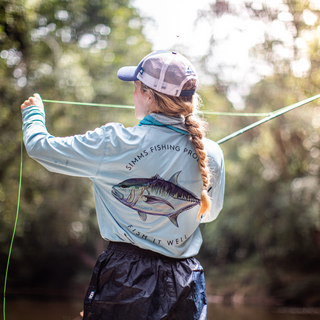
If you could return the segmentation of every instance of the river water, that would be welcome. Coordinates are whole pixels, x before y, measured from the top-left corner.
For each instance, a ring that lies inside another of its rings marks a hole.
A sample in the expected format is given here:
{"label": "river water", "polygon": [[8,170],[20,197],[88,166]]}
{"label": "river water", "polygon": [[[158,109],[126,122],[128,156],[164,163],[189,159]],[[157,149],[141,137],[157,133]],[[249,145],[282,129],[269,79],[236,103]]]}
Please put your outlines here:
{"label": "river water", "polygon": [[[320,309],[308,309],[286,308],[270,309],[261,307],[237,306],[228,306],[216,304],[210,304],[208,307],[208,320],[320,320]],[[29,300],[10,300],[6,302],[6,320],[73,320],[77,318],[82,309],[82,305],[81,301],[58,301],[53,302]]]}

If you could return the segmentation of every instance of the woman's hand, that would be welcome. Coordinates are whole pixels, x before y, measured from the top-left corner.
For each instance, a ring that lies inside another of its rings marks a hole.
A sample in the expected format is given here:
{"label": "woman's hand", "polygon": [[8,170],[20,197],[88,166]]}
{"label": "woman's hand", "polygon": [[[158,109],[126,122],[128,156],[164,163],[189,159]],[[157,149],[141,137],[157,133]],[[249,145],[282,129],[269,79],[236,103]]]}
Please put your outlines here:
{"label": "woman's hand", "polygon": [[34,94],[33,97],[29,97],[29,99],[24,102],[21,106],[21,112],[26,108],[30,106],[37,106],[43,109],[44,109],[44,106],[41,98],[39,94]]}

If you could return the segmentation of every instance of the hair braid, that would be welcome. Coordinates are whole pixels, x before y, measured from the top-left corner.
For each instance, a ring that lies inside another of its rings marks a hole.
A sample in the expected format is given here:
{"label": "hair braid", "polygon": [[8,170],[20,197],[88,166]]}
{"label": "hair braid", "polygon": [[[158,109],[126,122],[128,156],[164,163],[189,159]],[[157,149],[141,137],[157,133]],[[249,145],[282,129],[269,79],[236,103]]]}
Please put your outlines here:
{"label": "hair braid", "polygon": [[[172,116],[179,115],[183,115],[185,118],[185,125],[190,135],[190,139],[194,146],[199,159],[198,162],[198,167],[202,178],[203,184],[201,195],[201,204],[198,216],[199,220],[204,214],[209,212],[211,205],[211,200],[208,194],[207,190],[209,186],[211,175],[208,163],[207,154],[204,148],[203,137],[204,139],[207,129],[207,123],[199,117],[196,113],[200,104],[200,97],[196,94],[191,97],[178,97],[166,95],[158,92],[141,83],[141,90],[145,92],[147,91],[151,93],[155,103],[158,108],[159,112]],[[196,88],[196,80],[190,80],[184,85],[183,90],[190,90]]]}
{"label": "hair braid", "polygon": [[211,176],[210,171],[208,165],[208,161],[207,154],[204,148],[204,144],[202,140],[204,137],[206,132],[206,128],[204,125],[202,120],[197,118],[196,116],[191,113],[186,116],[185,123],[186,127],[190,134],[192,143],[195,146],[196,152],[199,158],[198,162],[198,166],[203,182],[203,187],[201,195],[201,205],[200,210],[198,215],[199,219],[204,213],[209,211],[211,205],[211,201],[209,196],[207,190],[209,186]]}

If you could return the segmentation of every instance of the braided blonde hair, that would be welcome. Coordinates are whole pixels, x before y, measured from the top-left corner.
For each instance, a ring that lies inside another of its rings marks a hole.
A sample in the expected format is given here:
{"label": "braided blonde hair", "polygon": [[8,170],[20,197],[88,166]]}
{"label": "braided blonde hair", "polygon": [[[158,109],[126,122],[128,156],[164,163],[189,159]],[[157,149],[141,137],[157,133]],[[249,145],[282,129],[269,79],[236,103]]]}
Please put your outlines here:
{"label": "braided blonde hair", "polygon": [[[141,82],[141,91],[150,93],[157,108],[157,111],[172,116],[181,115],[185,117],[185,126],[190,135],[190,139],[194,146],[199,159],[198,166],[203,182],[203,186],[201,194],[201,204],[198,216],[199,220],[204,214],[209,212],[211,205],[211,200],[207,191],[209,186],[211,175],[208,165],[208,161],[207,154],[204,148],[203,139],[207,131],[207,123],[198,116],[197,112],[200,105],[200,97],[196,93],[191,97],[178,97],[166,95],[152,89]],[[182,90],[192,90],[196,88],[196,80],[191,79],[185,84]]]}

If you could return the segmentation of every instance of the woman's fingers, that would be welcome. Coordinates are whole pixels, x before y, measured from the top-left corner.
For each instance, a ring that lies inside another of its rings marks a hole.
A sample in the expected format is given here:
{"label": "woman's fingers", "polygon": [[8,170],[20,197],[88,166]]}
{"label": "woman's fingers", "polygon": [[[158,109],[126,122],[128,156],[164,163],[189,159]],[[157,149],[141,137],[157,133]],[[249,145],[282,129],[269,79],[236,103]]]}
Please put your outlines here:
{"label": "woman's fingers", "polygon": [[30,106],[38,106],[42,108],[44,108],[41,97],[39,94],[35,93],[34,95],[28,98],[28,100],[25,100],[23,104],[21,106],[21,111]]}

